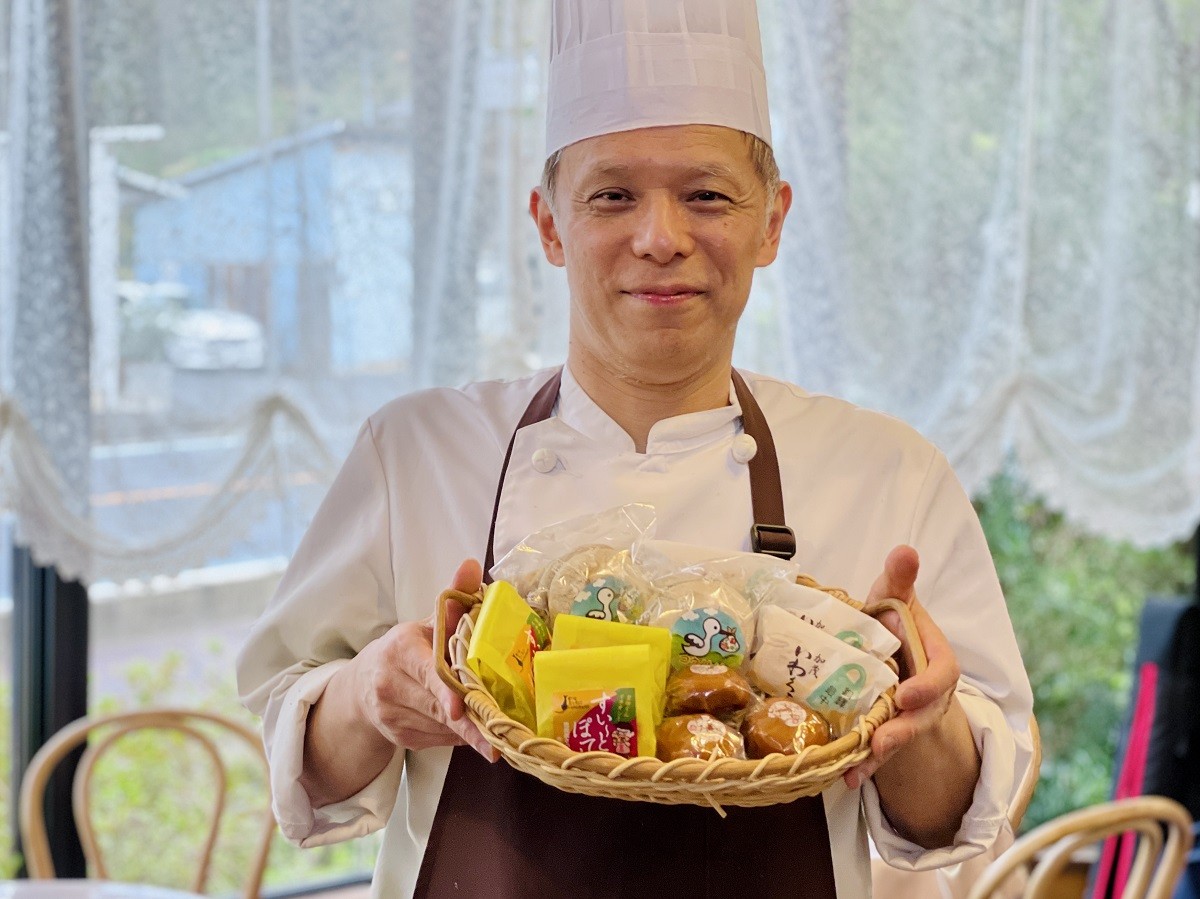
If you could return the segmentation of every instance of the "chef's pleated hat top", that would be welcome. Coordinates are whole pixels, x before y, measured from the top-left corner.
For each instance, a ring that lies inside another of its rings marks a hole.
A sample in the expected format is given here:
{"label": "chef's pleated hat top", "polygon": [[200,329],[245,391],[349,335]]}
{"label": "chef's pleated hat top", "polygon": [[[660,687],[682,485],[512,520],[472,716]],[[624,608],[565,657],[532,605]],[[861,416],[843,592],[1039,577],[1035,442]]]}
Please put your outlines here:
{"label": "chef's pleated hat top", "polygon": [[652,126],[695,124],[721,125],[753,134],[770,144],[771,138],[756,0],[553,0],[552,9],[546,145],[547,157],[564,147],[588,137]]}

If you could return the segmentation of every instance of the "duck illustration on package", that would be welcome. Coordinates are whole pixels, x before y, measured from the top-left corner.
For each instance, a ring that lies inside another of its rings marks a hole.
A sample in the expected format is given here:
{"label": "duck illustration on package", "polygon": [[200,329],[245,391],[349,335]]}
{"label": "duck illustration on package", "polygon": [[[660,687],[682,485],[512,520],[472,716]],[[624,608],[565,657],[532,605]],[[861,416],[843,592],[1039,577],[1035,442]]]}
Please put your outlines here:
{"label": "duck illustration on package", "polygon": [[626,589],[626,585],[612,576],[605,576],[593,580],[576,594],[569,614],[576,616],[609,621],[620,621],[619,602]]}
{"label": "duck illustration on package", "polygon": [[712,664],[735,668],[741,665],[747,649],[744,630],[738,621],[727,612],[715,607],[703,607],[682,611],[670,626],[672,637],[672,667],[676,669],[695,664]]}
{"label": "duck illustration on package", "polygon": [[680,572],[658,577],[652,581],[657,605],[661,610],[652,623],[672,631],[672,669],[678,669],[695,664],[716,664],[735,669],[741,665],[750,649],[753,639],[753,607],[749,600],[737,590],[722,581],[690,572]]}
{"label": "duck illustration on package", "polygon": [[599,620],[637,624],[643,623],[652,589],[648,581],[637,572],[632,563],[628,552],[623,551],[615,554],[603,565],[591,572],[589,579],[565,586],[573,591],[568,605],[564,607],[552,602],[550,611]]}

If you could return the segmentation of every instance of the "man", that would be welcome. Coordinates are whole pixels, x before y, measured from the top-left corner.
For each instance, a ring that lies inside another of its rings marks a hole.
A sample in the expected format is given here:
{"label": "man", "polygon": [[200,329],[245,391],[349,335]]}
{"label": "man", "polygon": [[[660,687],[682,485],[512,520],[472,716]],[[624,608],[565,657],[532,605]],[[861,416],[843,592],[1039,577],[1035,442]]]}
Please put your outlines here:
{"label": "man", "polygon": [[[277,815],[286,835],[309,846],[387,828],[373,895],[692,895],[735,890],[751,895],[869,896],[868,830],[890,863],[914,868],[959,862],[991,846],[1001,834],[1010,797],[1028,758],[1029,689],[978,521],[943,456],[901,423],[774,380],[731,372],[734,337],[755,269],[774,261],[792,192],[773,167],[754,0],[559,0],[554,7],[547,170],[529,205],[548,262],[567,269],[571,305],[567,367],[518,381],[430,391],[399,399],[371,416],[238,663],[246,705],[264,716]],[[871,757],[818,798],[762,809],[735,809],[722,821],[710,810],[572,797],[502,765],[434,671],[428,613],[446,583],[471,593],[482,583],[481,555],[499,557],[527,534],[556,521],[634,501],[655,506],[659,537],[738,550],[752,549],[751,524],[759,522],[765,465],[795,533],[796,558],[811,575],[871,601],[893,595],[910,604],[930,660],[927,670],[904,681],[896,695],[902,713],[876,731]]]}

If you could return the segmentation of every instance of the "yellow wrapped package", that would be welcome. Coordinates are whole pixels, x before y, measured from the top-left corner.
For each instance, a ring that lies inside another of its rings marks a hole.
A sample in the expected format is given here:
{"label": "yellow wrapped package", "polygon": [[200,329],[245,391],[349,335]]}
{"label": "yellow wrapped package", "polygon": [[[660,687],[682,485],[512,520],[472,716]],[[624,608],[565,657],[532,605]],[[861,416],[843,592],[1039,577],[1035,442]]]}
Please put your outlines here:
{"label": "yellow wrapped package", "polygon": [[533,680],[533,663],[535,654],[549,644],[549,633],[543,620],[522,598],[512,584],[498,580],[487,587],[468,649],[467,662],[504,713],[533,730],[536,725]]}
{"label": "yellow wrapped package", "polygon": [[638,625],[584,617],[563,615],[556,619],[551,645],[551,650],[562,650],[621,646],[628,645],[646,645],[650,652],[650,662],[656,688],[652,706],[655,711],[655,727],[661,722],[665,693],[665,686],[669,673],[672,649],[672,634],[667,628]]}
{"label": "yellow wrapped package", "polygon": [[551,650],[538,652],[534,660],[538,730],[540,736],[559,740],[576,752],[605,751],[628,757],[655,754],[655,695],[661,696],[662,685],[655,683],[649,646],[642,644],[587,649]]}

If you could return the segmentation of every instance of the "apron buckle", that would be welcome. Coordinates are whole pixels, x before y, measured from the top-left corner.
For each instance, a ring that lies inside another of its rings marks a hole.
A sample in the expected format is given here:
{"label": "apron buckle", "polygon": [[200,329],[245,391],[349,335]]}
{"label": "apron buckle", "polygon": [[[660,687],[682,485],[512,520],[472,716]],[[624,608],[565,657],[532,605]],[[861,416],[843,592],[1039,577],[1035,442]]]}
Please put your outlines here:
{"label": "apron buckle", "polygon": [[796,538],[792,529],[785,525],[764,524],[756,523],[750,528],[752,552],[770,555],[786,560],[790,560],[795,556],[797,548]]}

